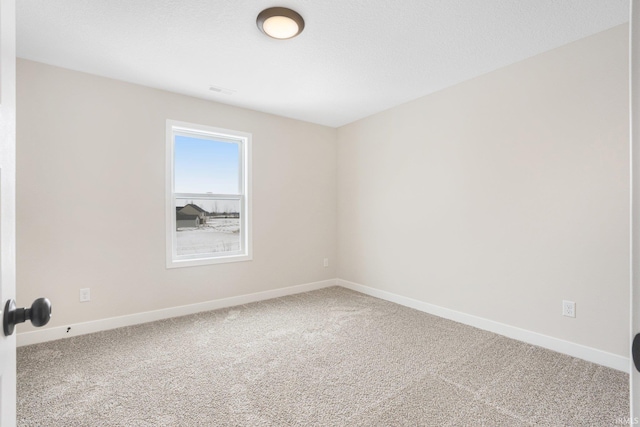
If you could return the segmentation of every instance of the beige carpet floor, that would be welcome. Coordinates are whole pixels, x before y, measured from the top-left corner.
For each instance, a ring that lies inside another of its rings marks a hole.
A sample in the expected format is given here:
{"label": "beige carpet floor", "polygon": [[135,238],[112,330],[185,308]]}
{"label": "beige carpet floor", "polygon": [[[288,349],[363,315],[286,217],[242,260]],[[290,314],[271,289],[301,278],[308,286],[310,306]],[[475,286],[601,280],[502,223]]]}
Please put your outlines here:
{"label": "beige carpet floor", "polygon": [[18,349],[18,426],[461,426],[616,426],[628,415],[628,375],[623,373],[351,291],[336,287],[272,300],[30,346]]}

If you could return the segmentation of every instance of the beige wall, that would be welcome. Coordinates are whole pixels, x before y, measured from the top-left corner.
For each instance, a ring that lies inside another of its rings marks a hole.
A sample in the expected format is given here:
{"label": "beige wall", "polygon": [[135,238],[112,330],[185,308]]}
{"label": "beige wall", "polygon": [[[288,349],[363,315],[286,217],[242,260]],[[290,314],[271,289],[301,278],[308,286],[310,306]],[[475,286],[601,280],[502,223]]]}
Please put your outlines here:
{"label": "beige wall", "polygon": [[[337,130],[21,60],[18,64],[18,302],[25,306],[38,296],[48,296],[55,304],[51,327],[200,302],[339,277],[357,283],[627,357],[628,333],[629,196],[627,70],[627,26],[621,26],[359,121]],[[164,267],[164,190],[165,122],[167,118],[253,133],[253,177],[254,261],[168,270]],[[560,315],[562,298],[577,301],[577,316],[574,320]],[[91,287],[92,302],[78,303],[78,289]],[[321,266],[325,256],[332,260],[329,269]]]}
{"label": "beige wall", "polygon": [[[338,278],[621,355],[628,356],[629,302],[628,32],[626,26],[620,26],[340,128],[338,132]],[[577,318],[561,317],[561,301],[567,299],[577,302]]]}
{"label": "beige wall", "polygon": [[[17,210],[18,303],[28,306],[35,297],[46,296],[53,300],[53,316],[50,327],[194,303],[335,278],[336,192],[336,130],[316,125],[224,105],[22,60],[18,64]],[[172,119],[253,133],[253,261],[166,270],[165,261],[165,119]],[[92,302],[79,304],[79,288],[90,287]],[[323,268],[324,257],[330,258],[330,268]],[[23,326],[20,331],[28,331],[32,326]]]}

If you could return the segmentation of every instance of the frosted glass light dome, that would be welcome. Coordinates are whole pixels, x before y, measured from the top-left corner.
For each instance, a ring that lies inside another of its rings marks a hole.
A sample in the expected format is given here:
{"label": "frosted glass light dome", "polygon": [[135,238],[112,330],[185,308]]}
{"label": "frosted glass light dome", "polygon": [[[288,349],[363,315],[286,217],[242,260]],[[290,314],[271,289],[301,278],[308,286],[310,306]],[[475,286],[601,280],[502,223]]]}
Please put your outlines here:
{"label": "frosted glass light dome", "polygon": [[257,26],[263,33],[270,37],[277,39],[289,39],[294,37],[301,33],[304,28],[304,20],[298,13],[290,9],[279,7],[264,9],[257,17]]}

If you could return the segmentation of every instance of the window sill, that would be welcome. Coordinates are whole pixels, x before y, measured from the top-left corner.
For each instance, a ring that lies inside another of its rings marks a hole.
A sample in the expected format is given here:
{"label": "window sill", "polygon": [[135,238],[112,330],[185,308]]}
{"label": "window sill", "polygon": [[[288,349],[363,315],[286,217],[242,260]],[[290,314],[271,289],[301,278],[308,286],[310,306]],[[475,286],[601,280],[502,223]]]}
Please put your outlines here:
{"label": "window sill", "polygon": [[199,266],[219,264],[230,263],[235,262],[252,261],[252,255],[230,255],[228,256],[222,256],[211,258],[194,258],[175,260],[167,260],[166,268],[169,269],[175,268]]}

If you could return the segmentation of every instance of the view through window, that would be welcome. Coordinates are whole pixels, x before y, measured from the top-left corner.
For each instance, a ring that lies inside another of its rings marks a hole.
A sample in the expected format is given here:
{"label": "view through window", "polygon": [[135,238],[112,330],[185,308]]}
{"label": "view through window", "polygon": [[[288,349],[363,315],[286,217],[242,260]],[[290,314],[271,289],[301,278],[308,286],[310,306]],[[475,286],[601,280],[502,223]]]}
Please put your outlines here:
{"label": "view through window", "polygon": [[171,258],[167,264],[190,265],[194,259],[199,265],[208,260],[231,261],[246,259],[249,255],[248,248],[248,205],[247,201],[248,177],[247,156],[250,137],[246,134],[194,125],[180,124],[171,121],[170,132],[171,194],[170,198],[172,211],[170,216],[171,228]]}

